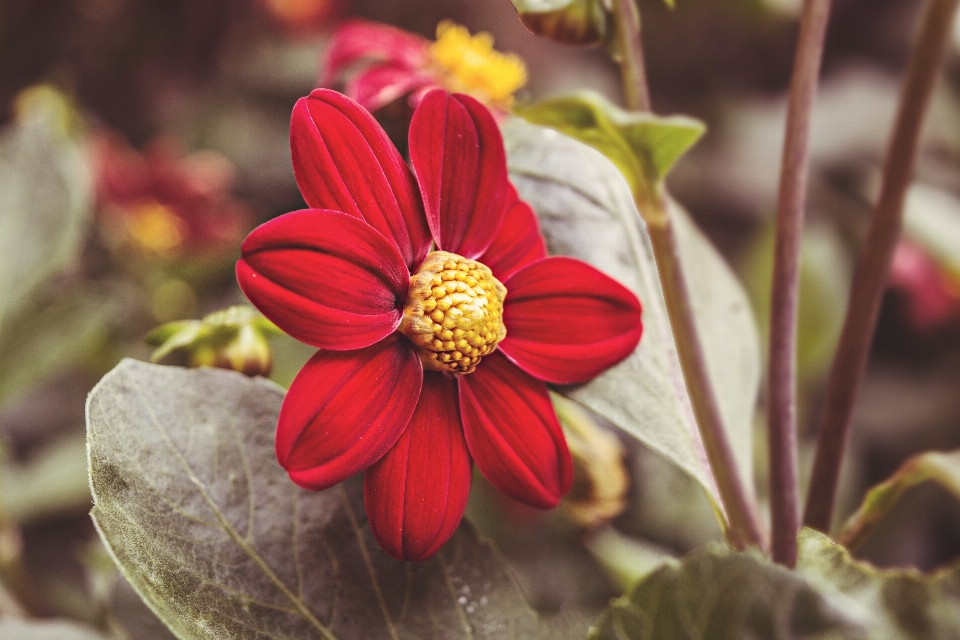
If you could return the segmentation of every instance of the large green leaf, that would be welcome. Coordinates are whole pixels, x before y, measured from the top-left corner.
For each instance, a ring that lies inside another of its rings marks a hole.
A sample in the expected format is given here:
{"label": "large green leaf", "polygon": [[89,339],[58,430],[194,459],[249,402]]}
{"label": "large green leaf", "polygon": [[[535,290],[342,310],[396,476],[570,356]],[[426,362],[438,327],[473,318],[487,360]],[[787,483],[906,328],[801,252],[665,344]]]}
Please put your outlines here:
{"label": "large green leaf", "polygon": [[0,293],[0,336],[5,320],[17,311],[38,285],[74,260],[79,250],[92,202],[90,178],[77,143],[66,131],[64,121],[72,115],[61,96],[49,88],[39,87],[22,96],[20,117],[0,133]]}
{"label": "large green leaf", "polygon": [[89,397],[87,409],[90,473],[95,505],[92,513],[97,529],[124,574],[145,601],[179,638],[420,639],[439,638],[583,638],[587,624],[566,619],[547,626],[528,608],[496,550],[477,538],[470,525],[463,524],[449,544],[431,560],[421,564],[396,562],[379,550],[365,521],[359,477],[321,493],[298,489],[274,460],[273,432],[284,391],[272,383],[223,370],[164,367],[126,360],[100,382]]}
{"label": "large green leaf", "polygon": [[799,536],[800,559],[797,571],[790,571],[754,553],[738,553],[714,544],[689,556],[681,563],[665,564],[635,586],[627,595],[613,602],[590,635],[597,640],[662,640],[697,639],[818,640],[934,640],[960,637],[960,570],[954,569],[926,577],[911,571],[882,571],[852,560],[844,549],[816,531],[804,529]]}
{"label": "large green leaf", "polygon": [[[694,419],[674,343],[649,240],[628,188],[619,171],[601,153],[560,133],[513,119],[503,127],[511,175],[522,197],[536,210],[551,253],[569,255],[585,260],[620,281],[637,294],[644,306],[644,335],[633,355],[585,385],[568,388],[564,392],[648,445],[701,483],[718,510],[720,501]],[[752,488],[752,419],[758,390],[760,370],[757,331],[745,293],[728,266],[679,205],[670,201],[683,263],[689,283],[698,329],[702,337],[709,370],[744,484]]]}

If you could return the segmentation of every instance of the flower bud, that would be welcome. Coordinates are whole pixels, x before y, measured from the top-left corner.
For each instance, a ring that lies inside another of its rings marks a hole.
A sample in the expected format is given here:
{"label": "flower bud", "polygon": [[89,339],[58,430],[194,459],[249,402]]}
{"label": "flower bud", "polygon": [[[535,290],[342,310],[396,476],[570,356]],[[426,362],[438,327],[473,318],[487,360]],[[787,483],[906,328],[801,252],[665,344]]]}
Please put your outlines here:
{"label": "flower bud", "polygon": [[176,321],[162,325],[147,335],[146,342],[157,347],[150,359],[155,362],[176,351],[186,353],[190,367],[206,366],[234,370],[249,376],[269,375],[272,365],[272,355],[267,336],[281,333],[278,328],[253,309],[243,306],[234,306],[208,315],[201,320]]}
{"label": "flower bud", "polygon": [[607,41],[612,30],[612,14],[605,0],[512,0],[522,23],[532,33],[544,36],[566,45],[594,45]]}
{"label": "flower bud", "polygon": [[563,503],[565,512],[572,521],[591,530],[611,520],[626,509],[626,494],[629,487],[629,478],[624,466],[622,445],[614,435],[597,424],[586,410],[576,403],[556,394],[550,395],[564,431],[574,464],[574,482],[572,490]]}

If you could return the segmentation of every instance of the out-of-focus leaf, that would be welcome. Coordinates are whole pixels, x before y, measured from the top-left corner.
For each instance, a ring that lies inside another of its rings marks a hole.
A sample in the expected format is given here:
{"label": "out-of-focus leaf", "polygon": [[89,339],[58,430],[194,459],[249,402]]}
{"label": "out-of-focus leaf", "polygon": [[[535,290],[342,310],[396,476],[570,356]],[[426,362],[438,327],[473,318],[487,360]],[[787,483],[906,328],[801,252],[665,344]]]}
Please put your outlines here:
{"label": "out-of-focus leaf", "polygon": [[[635,292],[644,306],[644,334],[634,354],[586,384],[566,389],[562,392],[634,436],[696,479],[705,489],[719,513],[720,501],[691,409],[667,315],[649,240],[627,185],[617,169],[598,152],[562,134],[514,119],[505,124],[504,134],[512,178],[522,197],[536,210],[551,253],[574,256],[591,263]],[[757,331],[746,296],[728,266],[679,205],[671,203],[682,260],[690,286],[698,329],[703,339],[708,366],[745,487],[752,487],[752,418],[758,390],[760,369]]]}
{"label": "out-of-focus leaf", "polygon": [[915,456],[909,459],[886,481],[872,488],[867,494],[861,506],[847,521],[838,537],[847,547],[855,549],[869,536],[881,519],[886,516],[907,490],[917,485],[927,482],[937,483],[960,500],[960,450],[948,453],[938,452],[929,452]]}
{"label": "out-of-focus leaf", "polygon": [[7,331],[4,322],[19,309],[38,285],[73,261],[77,256],[92,204],[92,191],[90,178],[77,143],[70,135],[63,121],[69,114],[64,98],[50,88],[38,87],[27,95],[21,94],[21,108],[17,119],[0,133],[0,293],[0,336]]}
{"label": "out-of-focus leaf", "polygon": [[0,637],[4,640],[107,640],[106,637],[86,627],[68,621],[44,621],[24,620],[13,618],[0,619]]}
{"label": "out-of-focus leaf", "polygon": [[954,569],[927,577],[911,571],[881,571],[851,559],[845,549],[818,532],[804,529],[799,536],[800,558],[796,572],[771,563],[757,553],[737,553],[716,544],[696,552],[678,564],[665,564],[633,588],[627,595],[613,602],[589,636],[597,640],[683,639],[688,638],[887,640],[953,639],[960,634],[960,570]]}
{"label": "out-of-focus leaf", "polygon": [[586,538],[585,545],[597,559],[614,581],[624,589],[633,585],[664,564],[678,562],[668,550],[644,540],[624,535],[611,526],[596,532]]}
{"label": "out-of-focus leaf", "polygon": [[100,345],[119,311],[119,304],[112,294],[86,287],[78,287],[37,308],[32,304],[21,309],[20,313],[9,320],[0,336],[0,401],[40,380],[51,370],[68,366],[79,357]]}
{"label": "out-of-focus leaf", "polygon": [[23,523],[66,512],[81,512],[89,507],[91,500],[87,473],[86,444],[83,435],[68,437],[48,446],[27,463],[19,466],[7,465],[0,467],[0,503],[3,515],[14,522]]}
{"label": "out-of-focus leaf", "polygon": [[[851,278],[851,262],[842,241],[833,230],[822,225],[809,225],[804,229],[800,260],[800,303],[798,321],[797,365],[800,379],[804,381],[816,380],[825,374],[831,362],[843,323]],[[739,270],[750,296],[760,328],[761,344],[768,345],[771,288],[775,233],[775,225],[772,219],[757,236],[746,252]]]}
{"label": "out-of-focus leaf", "polygon": [[571,95],[545,100],[518,110],[518,115],[535,124],[551,127],[598,150],[610,160],[624,176],[633,194],[639,196],[658,187],[675,163],[704,134],[705,128],[701,122],[685,116],[660,117],[655,114],[626,111],[611,103],[601,95],[593,92],[580,92]]}
{"label": "out-of-focus leaf", "polygon": [[613,30],[613,19],[609,4],[603,0],[512,0],[521,22],[533,33],[544,36],[566,45],[587,45],[598,44],[607,40]]}
{"label": "out-of-focus leaf", "polygon": [[527,607],[495,549],[480,540],[465,523],[446,547],[427,563],[413,564],[394,561],[379,550],[364,519],[360,477],[323,492],[307,492],[295,487],[275,460],[272,434],[284,392],[271,382],[217,369],[178,369],[125,360],[99,383],[90,396],[87,408],[90,473],[95,505],[91,515],[105,543],[132,586],[179,638],[243,638],[264,637],[346,639],[387,638],[521,638],[582,637],[587,624],[566,620],[547,626]]}

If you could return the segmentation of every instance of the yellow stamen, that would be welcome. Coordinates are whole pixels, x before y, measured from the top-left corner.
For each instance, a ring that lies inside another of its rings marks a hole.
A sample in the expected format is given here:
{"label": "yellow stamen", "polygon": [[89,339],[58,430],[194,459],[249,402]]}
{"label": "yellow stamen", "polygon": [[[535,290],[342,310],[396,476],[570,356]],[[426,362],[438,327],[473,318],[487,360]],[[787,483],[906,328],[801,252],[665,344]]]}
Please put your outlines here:
{"label": "yellow stamen", "polygon": [[425,369],[464,374],[475,370],[482,357],[493,352],[507,333],[502,318],[506,288],[493,275],[489,268],[478,262],[445,251],[436,251],[429,254],[416,274],[411,278],[408,299],[399,329],[417,346]]}
{"label": "yellow stamen", "polygon": [[517,55],[500,53],[493,48],[493,38],[489,33],[481,32],[472,37],[466,28],[448,21],[441,21],[437,28],[437,40],[430,47],[432,57],[444,76],[448,89],[473,95],[482,101],[506,108],[511,105],[514,92],[524,85],[527,79],[524,63]]}

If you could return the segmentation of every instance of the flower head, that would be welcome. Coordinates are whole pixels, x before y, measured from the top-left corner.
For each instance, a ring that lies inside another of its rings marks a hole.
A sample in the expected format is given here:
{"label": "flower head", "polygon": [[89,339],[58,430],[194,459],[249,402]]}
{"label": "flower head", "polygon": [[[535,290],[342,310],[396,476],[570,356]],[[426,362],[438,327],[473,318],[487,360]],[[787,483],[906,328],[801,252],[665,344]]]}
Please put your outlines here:
{"label": "flower head", "polygon": [[371,115],[353,101],[333,91],[318,89],[295,105],[290,129],[295,176],[310,209],[290,213],[261,225],[246,238],[237,268],[238,283],[255,306],[291,336],[320,348],[293,381],[277,421],[276,453],[280,462],[299,486],[323,490],[365,469],[365,505],[373,533],[386,552],[399,559],[423,560],[434,554],[453,533],[461,519],[469,494],[472,462],[503,493],[535,507],[553,508],[572,486],[571,457],[544,384],[585,382],[633,351],[642,333],[640,303],[631,292],[589,265],[567,257],[547,257],[535,216],[508,181],[502,137],[490,112],[471,97],[434,91],[426,95],[414,114],[409,133],[412,172]]}
{"label": "flower head", "polygon": [[184,156],[173,141],[162,138],[154,140],[142,155],[117,134],[103,134],[96,141],[98,195],[101,219],[116,243],[131,246],[140,252],[160,258],[205,257],[227,254],[250,225],[251,216],[247,207],[228,193],[233,180],[233,166],[224,156],[206,150]]}
{"label": "flower head", "polygon": [[349,75],[344,92],[372,112],[405,95],[409,95],[412,106],[416,106],[425,94],[435,87],[469,94],[489,107],[502,110],[508,109],[512,103],[514,93],[526,83],[526,69],[521,59],[513,54],[505,54],[493,49],[493,37],[485,31],[472,36],[466,28],[448,21],[439,23],[435,42],[391,26],[360,20],[351,20],[338,29],[329,48],[321,84],[331,86],[339,77]]}

